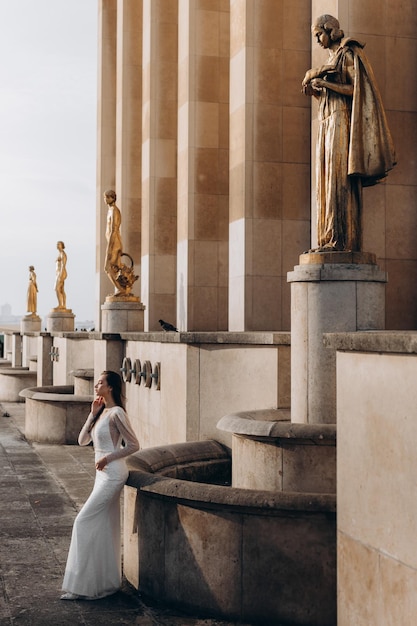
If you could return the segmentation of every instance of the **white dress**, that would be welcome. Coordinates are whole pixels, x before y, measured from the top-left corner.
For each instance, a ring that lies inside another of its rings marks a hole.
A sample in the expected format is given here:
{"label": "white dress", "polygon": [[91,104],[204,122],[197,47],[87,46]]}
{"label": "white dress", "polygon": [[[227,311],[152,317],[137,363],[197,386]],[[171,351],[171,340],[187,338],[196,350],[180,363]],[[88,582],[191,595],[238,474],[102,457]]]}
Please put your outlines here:
{"label": "white dress", "polygon": [[107,464],[102,471],[97,470],[93,489],[89,497],[75,519],[63,583],[62,587],[63,591],[94,599],[102,598],[117,591],[121,584],[121,543],[120,520],[120,495],[128,476],[128,471],[125,458],[140,448],[125,411],[120,407],[116,406],[103,411],[90,433],[88,431],[93,417],[91,412],[79,436],[79,445],[87,445],[92,439],[94,447],[96,462],[106,455]]}

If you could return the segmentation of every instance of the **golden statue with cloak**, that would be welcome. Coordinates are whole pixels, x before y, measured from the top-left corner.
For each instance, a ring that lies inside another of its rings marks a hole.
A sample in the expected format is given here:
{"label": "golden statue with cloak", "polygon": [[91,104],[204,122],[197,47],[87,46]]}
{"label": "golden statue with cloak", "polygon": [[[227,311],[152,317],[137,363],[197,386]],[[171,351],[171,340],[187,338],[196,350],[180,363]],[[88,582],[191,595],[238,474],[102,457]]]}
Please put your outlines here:
{"label": "golden statue with cloak", "polygon": [[345,38],[337,19],[330,15],[322,15],[313,24],[312,31],[320,46],[330,51],[327,65],[307,71],[302,84],[303,92],[318,99],[318,111],[319,125],[316,156],[316,185],[318,248],[314,251],[362,251],[362,187],[373,185],[383,180],[396,163],[393,144],[381,98],[372,69],[363,51],[364,44],[353,38]]}

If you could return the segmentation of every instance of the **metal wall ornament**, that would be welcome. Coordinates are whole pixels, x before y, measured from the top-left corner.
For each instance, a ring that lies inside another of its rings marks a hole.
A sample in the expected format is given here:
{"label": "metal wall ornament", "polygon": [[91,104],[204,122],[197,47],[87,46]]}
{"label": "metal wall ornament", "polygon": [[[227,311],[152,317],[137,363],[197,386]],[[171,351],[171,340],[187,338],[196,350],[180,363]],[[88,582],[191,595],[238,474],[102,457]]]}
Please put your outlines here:
{"label": "metal wall ornament", "polygon": [[141,359],[135,359],[132,366],[132,360],[128,357],[124,357],[120,370],[123,380],[128,383],[133,382],[140,386],[142,383],[142,378],[145,389],[153,386],[159,391],[161,387],[161,362],[156,362],[153,368],[150,360],[145,360],[142,366]]}
{"label": "metal wall ornament", "polygon": [[120,370],[122,374],[122,378],[124,382],[130,382],[132,377],[132,368],[131,359],[127,357],[126,356],[123,360],[121,369]]}
{"label": "metal wall ornament", "polygon": [[58,362],[59,360],[59,348],[57,347],[52,346],[50,351],[49,353],[51,362]]}

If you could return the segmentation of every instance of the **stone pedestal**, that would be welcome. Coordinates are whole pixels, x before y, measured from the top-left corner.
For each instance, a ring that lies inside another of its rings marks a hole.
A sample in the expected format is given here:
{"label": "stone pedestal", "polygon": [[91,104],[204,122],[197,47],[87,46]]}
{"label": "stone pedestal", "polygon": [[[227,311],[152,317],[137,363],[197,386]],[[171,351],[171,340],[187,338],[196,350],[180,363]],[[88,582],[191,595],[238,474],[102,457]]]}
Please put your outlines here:
{"label": "stone pedestal", "polygon": [[74,331],[75,327],[75,314],[73,314],[71,309],[57,309],[52,310],[48,315],[47,320],[47,328],[48,332],[60,331],[69,332]]}
{"label": "stone pedestal", "polygon": [[288,273],[288,280],[291,284],[291,421],[305,423],[336,423],[336,352],[323,346],[323,333],[341,332],[352,332],[364,330],[383,330],[385,326],[385,293],[386,273],[380,270],[376,264],[374,255],[363,253],[332,252],[328,253],[308,253],[300,256],[300,264]]}
{"label": "stone pedestal", "polygon": [[119,301],[115,298],[109,297],[101,307],[102,313],[102,332],[108,333],[133,332],[142,332],[144,329],[144,311],[145,307],[139,300],[135,301]]}
{"label": "stone pedestal", "polygon": [[38,315],[34,314],[30,314],[25,316],[21,319],[20,328],[22,334],[36,332],[41,332],[41,319]]}

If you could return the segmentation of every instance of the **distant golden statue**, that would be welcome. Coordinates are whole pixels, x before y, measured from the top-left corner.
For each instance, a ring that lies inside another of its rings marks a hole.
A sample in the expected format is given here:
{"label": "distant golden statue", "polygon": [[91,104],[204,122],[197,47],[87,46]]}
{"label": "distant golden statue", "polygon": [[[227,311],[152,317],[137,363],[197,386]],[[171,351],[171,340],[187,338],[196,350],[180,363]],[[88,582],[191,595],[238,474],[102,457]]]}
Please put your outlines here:
{"label": "distant golden statue", "polygon": [[65,279],[67,278],[66,264],[67,260],[67,256],[65,252],[65,247],[64,242],[58,240],[57,244],[58,254],[56,261],[56,272],[55,289],[58,301],[58,305],[57,309],[66,310],[66,296],[64,288]]}
{"label": "distant golden statue", "polygon": [[372,69],[363,51],[364,44],[353,38],[345,38],[337,19],[330,15],[321,15],[312,26],[313,34],[320,46],[330,51],[327,65],[309,70],[302,81],[304,95],[317,97],[319,107],[318,112],[319,123],[316,158],[316,192],[318,228],[318,251],[362,251],[362,187],[376,184],[386,177],[387,173],[396,164],[394,149],[381,98]]}
{"label": "distant golden statue", "polygon": [[37,310],[37,295],[38,291],[36,274],[33,266],[31,265],[29,268],[29,284],[27,294],[27,312],[31,313],[34,316],[36,316]]}
{"label": "distant golden statue", "polygon": [[[122,247],[121,228],[121,213],[119,209],[116,205],[116,194],[113,190],[109,190],[104,193],[104,198],[105,202],[108,207],[106,229],[106,235],[107,245],[104,270],[115,289],[112,298],[122,298],[129,295],[138,276],[134,275],[133,265],[134,265],[132,257],[123,251]],[[122,257],[128,257],[130,261],[130,267],[126,265],[122,262]]]}

